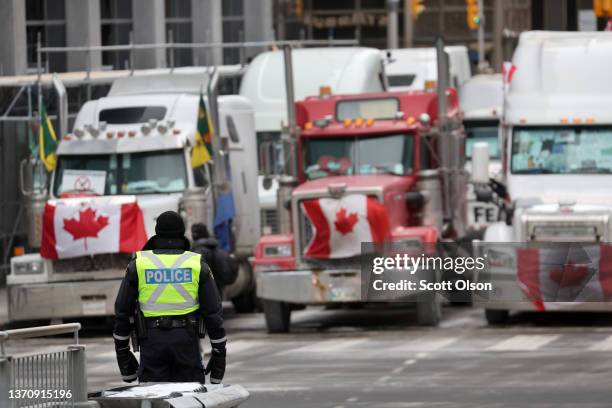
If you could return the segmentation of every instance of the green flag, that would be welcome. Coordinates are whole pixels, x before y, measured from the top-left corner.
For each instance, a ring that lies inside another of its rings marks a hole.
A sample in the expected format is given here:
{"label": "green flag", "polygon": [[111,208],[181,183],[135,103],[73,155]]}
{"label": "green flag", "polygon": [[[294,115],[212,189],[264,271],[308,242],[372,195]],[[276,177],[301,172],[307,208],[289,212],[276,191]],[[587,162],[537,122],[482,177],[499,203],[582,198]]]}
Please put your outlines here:
{"label": "green flag", "polygon": [[41,121],[39,131],[39,147],[40,157],[47,171],[51,172],[55,169],[56,163],[56,151],[58,143],[56,135],[51,121],[47,114],[47,112],[43,102],[40,108]]}
{"label": "green flag", "polygon": [[200,95],[197,124],[197,131],[195,137],[195,145],[192,151],[191,157],[192,167],[195,168],[199,167],[210,161],[211,161],[212,141],[212,127],[210,123],[203,97],[204,96]]}

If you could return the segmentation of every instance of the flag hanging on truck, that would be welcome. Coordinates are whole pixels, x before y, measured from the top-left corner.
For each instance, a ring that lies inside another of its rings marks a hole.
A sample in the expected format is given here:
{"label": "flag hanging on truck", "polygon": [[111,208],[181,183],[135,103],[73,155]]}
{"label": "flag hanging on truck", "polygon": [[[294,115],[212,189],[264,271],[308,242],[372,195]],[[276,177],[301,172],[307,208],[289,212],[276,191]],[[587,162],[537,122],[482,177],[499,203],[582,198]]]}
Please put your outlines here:
{"label": "flag hanging on truck", "polygon": [[213,130],[202,94],[200,96],[198,111],[197,128],[195,139],[195,145],[192,151],[191,157],[192,167],[196,168],[201,166],[212,160],[212,136]]}
{"label": "flag hanging on truck", "polygon": [[84,202],[80,200],[71,199],[48,202],[45,207],[43,215],[43,229],[40,253],[43,258],[52,259],[70,258],[87,255],[110,253],[129,253],[141,250],[147,240],[147,236],[142,212],[137,202],[131,201],[118,203],[107,199],[95,200]]}
{"label": "flag hanging on truck", "polygon": [[551,244],[550,247],[534,248],[517,248],[517,276],[519,285],[526,296],[540,311],[557,307],[559,303],[565,303],[567,307],[574,303],[609,301],[612,297],[612,246],[604,244],[585,245],[579,244]]}
{"label": "flag hanging on truck", "polygon": [[39,146],[40,158],[45,167],[48,172],[52,172],[55,168],[56,164],[56,151],[58,143],[55,131],[50,118],[48,117],[44,103],[41,103],[40,110],[40,114],[41,120],[39,130]]}
{"label": "flag hanging on truck", "polygon": [[374,198],[358,194],[351,194],[338,199],[330,198],[313,199],[302,202],[302,208],[311,223],[314,235],[304,252],[304,256],[313,258],[326,259],[346,258],[361,255],[361,242],[367,242],[382,243],[390,237],[390,225],[387,212],[384,206]]}

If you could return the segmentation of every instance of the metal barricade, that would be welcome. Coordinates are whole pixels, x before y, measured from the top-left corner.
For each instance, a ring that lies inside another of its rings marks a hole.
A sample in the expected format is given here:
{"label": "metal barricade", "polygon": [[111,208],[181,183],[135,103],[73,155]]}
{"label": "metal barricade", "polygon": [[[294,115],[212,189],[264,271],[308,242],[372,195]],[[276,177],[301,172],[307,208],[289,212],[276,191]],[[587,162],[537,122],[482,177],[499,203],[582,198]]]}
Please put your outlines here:
{"label": "metal barricade", "polygon": [[[87,385],[85,347],[78,344],[78,332],[82,326],[78,323],[55,325],[12,330],[0,332],[0,408],[41,408],[72,407],[79,408],[92,406],[87,400]],[[6,353],[5,341],[33,338],[37,338],[68,333],[74,333],[74,344],[68,345],[66,349],[53,352],[11,356]]]}

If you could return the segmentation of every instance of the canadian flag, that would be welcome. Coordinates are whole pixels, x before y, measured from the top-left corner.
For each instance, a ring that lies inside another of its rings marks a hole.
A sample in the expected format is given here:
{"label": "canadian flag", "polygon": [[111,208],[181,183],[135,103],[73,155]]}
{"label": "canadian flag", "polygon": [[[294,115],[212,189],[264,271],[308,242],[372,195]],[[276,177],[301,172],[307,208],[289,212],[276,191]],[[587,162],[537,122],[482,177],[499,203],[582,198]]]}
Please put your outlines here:
{"label": "canadian flag", "polygon": [[564,303],[599,302],[609,300],[612,296],[612,245],[598,245],[562,244],[549,248],[530,248],[517,250],[518,281],[523,291],[539,310],[551,309],[557,307],[556,303]]}
{"label": "canadian flag", "polygon": [[504,84],[509,85],[512,81],[513,77],[516,72],[517,68],[512,62],[503,62],[502,66],[502,70],[503,80]]}
{"label": "canadian flag", "polygon": [[361,242],[383,243],[390,235],[390,226],[387,211],[375,198],[354,194],[345,196],[339,199],[325,198],[302,201],[302,207],[314,230],[313,238],[304,251],[304,255],[311,258],[328,259],[345,258],[359,255],[361,251]]}
{"label": "canadian flag", "polygon": [[79,199],[69,199],[46,203],[43,215],[43,229],[40,253],[42,257],[50,259],[58,259],[106,253],[130,253],[140,250],[147,241],[147,237],[142,212],[135,199],[127,202],[108,199],[83,201]]}

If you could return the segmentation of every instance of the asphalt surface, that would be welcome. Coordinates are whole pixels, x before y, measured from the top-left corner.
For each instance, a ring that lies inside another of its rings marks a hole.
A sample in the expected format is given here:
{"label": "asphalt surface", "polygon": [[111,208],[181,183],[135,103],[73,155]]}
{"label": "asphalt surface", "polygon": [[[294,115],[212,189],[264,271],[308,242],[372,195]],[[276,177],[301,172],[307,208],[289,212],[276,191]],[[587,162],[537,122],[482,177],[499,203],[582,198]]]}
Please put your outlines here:
{"label": "asphalt surface", "polygon": [[[395,306],[390,309],[333,310],[311,309],[293,314],[293,333],[285,335],[269,335],[265,333],[262,315],[235,315],[230,308],[225,313],[229,338],[226,383],[240,384],[250,391],[251,397],[244,407],[331,407],[382,407],[609,407],[612,366],[612,320],[607,314],[574,314],[560,313],[515,315],[508,326],[497,328],[486,327],[481,311],[469,308],[446,308],[442,327],[425,329],[415,325],[414,310]],[[92,391],[121,385],[108,325],[84,328],[80,341],[87,345],[88,387]],[[66,337],[43,340],[32,340],[9,345],[8,352],[14,354],[52,351],[69,341]]]}

